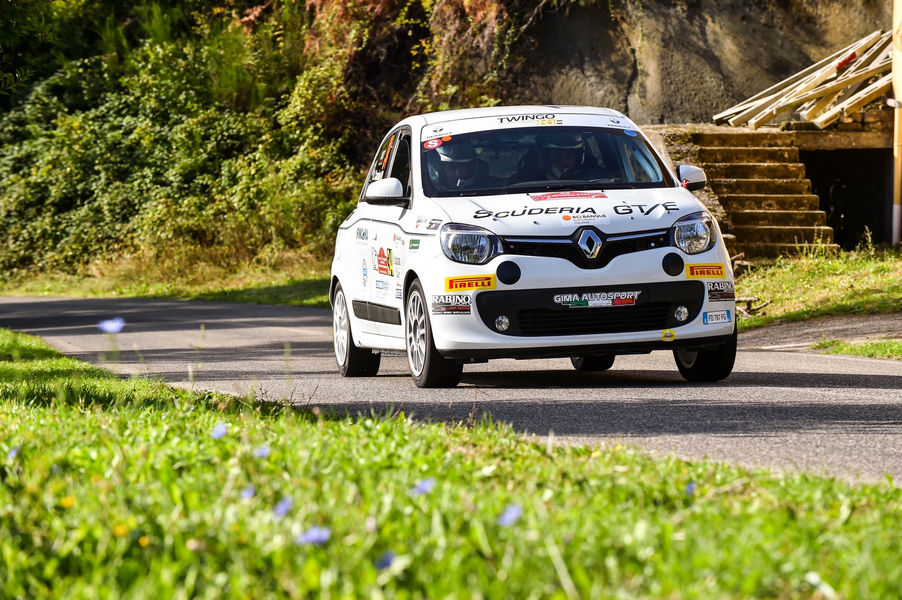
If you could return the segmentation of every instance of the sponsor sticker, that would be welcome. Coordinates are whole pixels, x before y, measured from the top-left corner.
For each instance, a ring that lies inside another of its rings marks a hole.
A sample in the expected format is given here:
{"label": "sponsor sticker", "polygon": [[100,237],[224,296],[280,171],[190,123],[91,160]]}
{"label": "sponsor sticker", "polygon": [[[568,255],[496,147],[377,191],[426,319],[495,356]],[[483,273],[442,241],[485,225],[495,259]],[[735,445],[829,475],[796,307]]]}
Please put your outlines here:
{"label": "sponsor sticker", "polygon": [[380,274],[393,276],[394,272],[393,268],[392,253],[391,249],[380,248],[376,260],[377,270]]}
{"label": "sponsor sticker", "polygon": [[691,264],[686,266],[687,278],[721,278],[725,277],[725,270],[723,265],[714,263],[715,264]]}
{"label": "sponsor sticker", "polygon": [[653,213],[657,208],[662,208],[666,214],[680,210],[676,203],[672,201],[667,202],[651,204],[625,204],[613,206],[613,211],[619,215],[628,215],[639,214],[647,216]]}
{"label": "sponsor sticker", "polygon": [[735,299],[734,283],[730,281],[710,281],[706,285],[708,302],[734,301]]}
{"label": "sponsor sticker", "polygon": [[382,280],[376,280],[375,283],[375,289],[378,290],[387,290],[389,286],[389,282]]}
{"label": "sponsor sticker", "polygon": [[624,132],[625,134],[630,136],[632,137],[636,137],[638,136],[638,132],[634,130],[630,129],[625,129]]}
{"label": "sponsor sticker", "polygon": [[553,122],[557,120],[555,114],[551,113],[544,114],[536,114],[516,115],[500,117],[498,119],[499,124],[507,124],[533,120],[542,122],[542,121],[546,122],[550,121],[552,123],[542,123],[545,124],[554,124]]}
{"label": "sponsor sticker", "polygon": [[554,192],[535,194],[530,194],[530,198],[535,201],[559,200],[576,199],[604,199],[608,197],[602,192],[563,191],[565,192]]}
{"label": "sponsor sticker", "polygon": [[423,145],[424,149],[428,150],[432,150],[440,147],[444,142],[440,139],[431,139],[426,141]]}
{"label": "sponsor sticker", "polygon": [[356,239],[364,241],[368,240],[368,228],[362,228],[358,227],[356,231]]}
{"label": "sponsor sticker", "polygon": [[704,312],[703,314],[703,323],[706,325],[726,323],[732,322],[731,317],[731,311],[727,310],[722,311]]}
{"label": "sponsor sticker", "polygon": [[395,291],[395,298],[398,299],[402,299],[402,289],[400,286],[396,286]]}
{"label": "sponsor sticker", "polygon": [[362,283],[364,287],[367,285],[368,275],[367,263],[366,260],[362,260]]}
{"label": "sponsor sticker", "polygon": [[586,207],[559,207],[553,206],[541,208],[528,208],[524,206],[524,208],[506,211],[493,212],[489,210],[481,209],[476,211],[472,217],[476,219],[492,217],[498,219],[511,217],[530,216],[535,216],[544,214],[579,215],[597,215],[595,210],[592,206]]}
{"label": "sponsor sticker", "polygon": [[443,221],[440,219],[433,219],[431,220],[430,220],[426,228],[428,230],[437,230]]}
{"label": "sponsor sticker", "polygon": [[666,329],[661,332],[661,337],[663,342],[668,342],[672,341],[676,339],[676,335],[673,329]]}
{"label": "sponsor sticker", "polygon": [[418,239],[410,239],[409,244],[409,249],[412,250],[418,250],[419,248],[420,240]]}
{"label": "sponsor sticker", "polygon": [[634,306],[636,303],[641,291],[616,291],[614,292],[594,292],[580,293],[558,294],[554,295],[553,300],[556,303],[569,308],[603,307],[624,306]]}
{"label": "sponsor sticker", "polygon": [[449,292],[496,289],[497,283],[495,274],[489,274],[485,275],[467,276],[445,278],[445,291]]}
{"label": "sponsor sticker", "polygon": [[447,294],[443,295],[432,295],[432,314],[436,315],[445,314],[470,314],[471,310],[471,296],[468,294]]}

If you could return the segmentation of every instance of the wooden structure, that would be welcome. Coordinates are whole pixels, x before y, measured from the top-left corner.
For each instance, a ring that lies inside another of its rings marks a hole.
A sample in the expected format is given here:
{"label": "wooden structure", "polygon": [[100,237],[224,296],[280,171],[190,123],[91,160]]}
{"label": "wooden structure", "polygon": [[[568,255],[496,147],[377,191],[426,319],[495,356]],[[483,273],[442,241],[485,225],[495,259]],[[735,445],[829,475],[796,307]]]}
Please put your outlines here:
{"label": "wooden structure", "polygon": [[772,121],[779,115],[794,114],[822,129],[839,119],[856,113],[869,103],[890,91],[892,84],[892,34],[878,30],[815,64],[744,101],[714,116],[715,123],[756,129]]}

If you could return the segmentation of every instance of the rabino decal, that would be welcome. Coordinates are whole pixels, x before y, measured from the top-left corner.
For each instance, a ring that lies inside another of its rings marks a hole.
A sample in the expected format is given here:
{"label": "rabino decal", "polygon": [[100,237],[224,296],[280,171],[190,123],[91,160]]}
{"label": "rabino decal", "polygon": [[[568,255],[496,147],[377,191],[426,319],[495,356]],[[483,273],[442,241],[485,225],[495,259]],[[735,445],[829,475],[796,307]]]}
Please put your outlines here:
{"label": "rabino decal", "polygon": [[727,281],[710,281],[706,283],[708,302],[732,301],[735,300],[735,292],[733,282]]}
{"label": "rabino decal", "polygon": [[470,314],[471,310],[471,297],[467,294],[447,294],[443,295],[432,295],[432,314],[436,315],[445,314]]}

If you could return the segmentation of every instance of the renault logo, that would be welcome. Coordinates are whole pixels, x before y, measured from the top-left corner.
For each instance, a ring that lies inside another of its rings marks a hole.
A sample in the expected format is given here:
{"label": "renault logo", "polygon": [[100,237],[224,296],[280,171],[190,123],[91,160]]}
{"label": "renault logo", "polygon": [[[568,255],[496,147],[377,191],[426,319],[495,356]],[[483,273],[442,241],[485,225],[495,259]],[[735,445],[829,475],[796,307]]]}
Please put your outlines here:
{"label": "renault logo", "polygon": [[592,259],[596,258],[600,251],[602,244],[602,239],[594,230],[586,229],[581,232],[578,239],[577,244],[583,252],[587,258]]}

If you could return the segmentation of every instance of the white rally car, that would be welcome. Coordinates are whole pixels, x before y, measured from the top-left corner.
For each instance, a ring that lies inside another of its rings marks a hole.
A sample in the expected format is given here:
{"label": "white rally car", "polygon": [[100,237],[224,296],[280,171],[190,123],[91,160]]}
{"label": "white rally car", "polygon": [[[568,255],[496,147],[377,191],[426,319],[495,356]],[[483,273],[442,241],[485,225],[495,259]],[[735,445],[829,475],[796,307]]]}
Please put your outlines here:
{"label": "white rally car", "polygon": [[376,375],[382,351],[406,351],[412,376],[419,387],[455,386],[460,380],[463,364],[497,358],[570,357],[576,370],[599,371],[611,368],[616,355],[672,349],[679,372],[690,381],[717,381],[730,375],[736,354],[735,296],[730,261],[716,222],[690,191],[706,185],[704,172],[686,164],[671,173],[638,127],[625,116],[613,110],[586,107],[526,106],[447,111],[409,117],[392,128],[378,149],[356,207],[339,228],[332,267],[330,298],[334,316],[334,350],[342,376]]}

